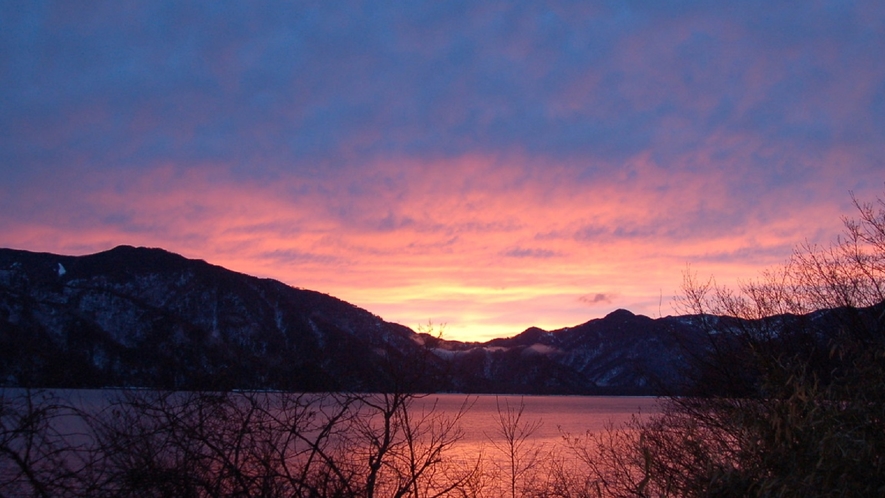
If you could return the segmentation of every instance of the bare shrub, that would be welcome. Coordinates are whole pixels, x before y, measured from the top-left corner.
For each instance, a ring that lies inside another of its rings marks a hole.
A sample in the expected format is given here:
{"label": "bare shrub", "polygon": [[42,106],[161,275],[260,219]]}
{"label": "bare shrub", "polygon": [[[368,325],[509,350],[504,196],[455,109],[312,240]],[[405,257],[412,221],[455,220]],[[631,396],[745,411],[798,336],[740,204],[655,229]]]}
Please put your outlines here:
{"label": "bare shrub", "polygon": [[88,434],[82,432],[81,413],[48,391],[25,389],[1,389],[0,394],[0,495],[11,496],[61,497],[78,495],[96,491],[96,479],[94,462],[95,454],[91,439]]}
{"label": "bare shrub", "polygon": [[885,267],[885,203],[880,199],[874,205],[854,201],[860,215],[858,220],[845,219],[845,234],[826,249],[809,244],[801,245],[783,268],[772,270],[734,290],[687,274],[680,307],[707,330],[707,353],[694,359],[692,374],[694,396],[668,398],[663,413],[626,431],[611,431],[593,448],[573,440],[572,449],[582,456],[590,496],[626,496],[881,496],[885,491]]}
{"label": "bare shrub", "polygon": [[351,453],[355,456],[358,464],[365,461],[365,496],[443,496],[455,492],[472,479],[478,470],[477,463],[458,461],[450,457],[453,446],[464,436],[458,423],[470,405],[467,399],[455,415],[446,415],[437,411],[435,404],[416,407],[415,402],[421,396],[413,394],[390,393],[365,396],[360,400],[361,408],[360,416],[355,419],[356,429],[349,443]]}
{"label": "bare shrub", "polygon": [[461,465],[448,458],[448,452],[461,436],[458,422],[465,409],[452,417],[438,412],[433,407],[413,409],[414,394],[363,395],[262,393],[125,391],[92,422],[104,458],[105,490],[113,496],[319,496],[401,496],[420,497],[449,495],[475,477],[476,465]]}
{"label": "bare shrub", "polygon": [[493,465],[497,471],[498,481],[504,485],[500,492],[512,497],[528,496],[544,488],[537,478],[540,470],[543,448],[532,441],[532,437],[542,425],[542,419],[528,420],[524,419],[525,404],[523,399],[517,406],[511,406],[507,400],[502,401],[496,396],[495,432],[486,436],[492,448],[499,458],[493,459]]}

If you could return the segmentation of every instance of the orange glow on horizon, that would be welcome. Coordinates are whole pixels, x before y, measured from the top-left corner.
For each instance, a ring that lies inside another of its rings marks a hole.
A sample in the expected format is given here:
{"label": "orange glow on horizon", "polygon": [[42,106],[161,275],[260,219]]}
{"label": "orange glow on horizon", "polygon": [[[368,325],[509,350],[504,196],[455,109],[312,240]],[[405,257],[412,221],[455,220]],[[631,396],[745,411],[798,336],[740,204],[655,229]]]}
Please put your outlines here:
{"label": "orange glow on horizon", "polygon": [[652,316],[671,314],[687,267],[728,286],[784,263],[797,243],[829,244],[842,230],[841,217],[855,215],[849,192],[869,201],[881,194],[885,157],[885,11],[881,2],[775,2],[764,10],[745,2],[571,2],[503,8],[476,2],[453,4],[389,2],[362,9],[340,2],[250,4],[244,9],[213,1],[156,9],[153,3],[99,2],[87,9],[68,8],[65,3],[9,2],[0,8],[3,83],[0,87],[0,246],[81,256],[123,244],[157,247],[239,271],[330,294],[404,326],[445,322],[448,337],[470,341],[517,334],[531,325],[551,329],[579,324],[621,308]]}
{"label": "orange glow on horizon", "polygon": [[[238,271],[333,295],[393,321],[415,328],[430,321],[446,325],[446,337],[461,340],[481,340],[515,335],[531,325],[549,329],[572,326],[621,308],[652,316],[673,314],[672,296],[677,293],[687,264],[726,283],[755,276],[763,268],[782,263],[796,243],[806,236],[807,216],[835,221],[824,232],[835,233],[839,227],[838,205],[808,205],[795,214],[761,222],[760,214],[777,208],[759,205],[759,212],[739,213],[744,219],[730,230],[713,224],[694,226],[708,212],[732,215],[724,179],[661,170],[644,157],[634,159],[627,169],[634,172],[615,179],[580,180],[565,166],[534,167],[468,156],[445,164],[380,163],[352,172],[353,184],[292,179],[269,185],[214,176],[209,167],[181,173],[168,166],[139,177],[92,178],[99,193],[87,199],[64,199],[69,203],[84,203],[69,211],[92,212],[92,218],[63,220],[50,226],[20,225],[6,235],[9,246],[42,251],[82,254],[125,244],[161,247]],[[115,213],[122,221],[100,220],[104,213]]]}

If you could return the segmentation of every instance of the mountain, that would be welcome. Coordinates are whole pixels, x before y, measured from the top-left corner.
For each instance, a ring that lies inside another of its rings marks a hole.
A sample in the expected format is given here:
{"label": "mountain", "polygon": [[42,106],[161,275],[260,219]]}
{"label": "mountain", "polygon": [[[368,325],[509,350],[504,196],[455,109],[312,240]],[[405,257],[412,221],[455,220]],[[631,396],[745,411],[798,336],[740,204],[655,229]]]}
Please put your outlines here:
{"label": "mountain", "polygon": [[233,272],[200,260],[193,260],[159,249],[120,246],[102,253],[77,257],[0,248],[0,381],[5,385],[32,385],[62,387],[136,386],[181,389],[391,390],[526,393],[609,394],[652,394],[679,384],[686,353],[700,346],[701,332],[689,316],[653,319],[621,310],[577,326],[553,331],[531,328],[514,337],[481,343],[449,341],[412,331],[331,296]]}
{"label": "mountain", "polygon": [[196,260],[190,260],[162,250],[121,246],[103,253],[80,257],[0,250],[0,377],[8,384],[37,384],[59,386],[133,385],[172,388],[269,388],[311,390],[344,389],[372,390],[386,387],[392,380],[384,365],[420,356],[421,350],[410,329],[386,322],[368,312],[329,296],[311,291],[292,288],[274,280],[254,278]]}
{"label": "mountain", "polygon": [[467,344],[443,341],[428,342],[433,353],[449,360],[458,376],[454,379],[458,390],[474,389],[485,392],[557,393],[616,394],[647,394],[669,392],[683,384],[681,374],[687,366],[687,355],[704,347],[704,332],[688,317],[668,317],[656,319],[634,314],[626,310],[616,310],[603,318],[592,320],[578,326],[551,331],[533,327],[512,338],[495,339],[483,344]]}

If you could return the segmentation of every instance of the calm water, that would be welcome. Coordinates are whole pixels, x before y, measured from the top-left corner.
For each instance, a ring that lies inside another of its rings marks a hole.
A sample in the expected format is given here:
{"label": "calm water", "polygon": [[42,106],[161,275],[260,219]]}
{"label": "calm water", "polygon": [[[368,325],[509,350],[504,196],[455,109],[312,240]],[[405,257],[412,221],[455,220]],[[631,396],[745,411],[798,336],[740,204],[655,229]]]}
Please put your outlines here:
{"label": "calm water", "polygon": [[[485,469],[490,470],[506,468],[506,453],[499,448],[503,440],[501,435],[500,414],[522,409],[519,425],[537,426],[526,442],[528,451],[538,449],[542,459],[552,455],[567,468],[577,462],[563,444],[562,434],[577,436],[590,432],[598,432],[610,427],[618,428],[635,416],[643,417],[659,412],[658,400],[648,397],[517,396],[440,394],[421,397],[414,399],[409,412],[411,420],[420,420],[420,414],[429,412],[446,417],[456,417],[465,405],[469,408],[462,414],[459,421],[462,437],[445,453],[450,462],[469,468],[478,461],[491,463]],[[100,414],[120,392],[112,390],[51,390],[35,394],[38,403],[47,396],[88,414]],[[53,418],[51,423],[76,445],[87,440],[88,427],[80,417],[65,410],[66,415]],[[2,393],[12,399],[24,394],[23,390],[7,389]],[[175,398],[180,394],[183,402],[189,393],[171,393]],[[336,401],[325,398],[334,405]],[[277,395],[270,393],[271,398]]]}
{"label": "calm water", "polygon": [[499,439],[498,406],[503,411],[524,406],[521,423],[540,423],[529,439],[532,444],[551,446],[560,443],[563,433],[578,435],[588,432],[604,431],[607,426],[619,427],[636,415],[641,417],[659,412],[658,399],[651,397],[600,397],[578,396],[511,396],[477,395],[466,397],[462,394],[428,395],[413,405],[417,409],[435,406],[440,412],[456,415],[466,398],[470,408],[460,420],[464,434],[459,446],[468,451],[489,446],[490,439]]}
{"label": "calm water", "polygon": [[[430,394],[415,400],[412,406],[413,410],[434,410],[454,417],[466,402],[468,409],[460,421],[466,441],[486,440],[497,432],[498,424],[498,410],[518,410],[523,405],[522,422],[539,422],[539,427],[533,434],[533,439],[542,440],[560,439],[561,433],[579,434],[589,431],[594,432],[604,430],[608,425],[618,426],[630,420],[633,415],[642,416],[659,412],[658,399],[651,397],[566,396],[472,395],[456,394]],[[46,391],[78,408],[89,411],[103,408],[117,390],[70,390],[60,389]],[[20,393],[20,389],[3,389],[8,393]]]}
{"label": "calm water", "polygon": [[[630,420],[633,415],[645,415],[658,413],[658,400],[653,397],[568,396],[472,395],[458,394],[431,394],[413,400],[413,410],[431,410],[453,416],[467,403],[468,409],[460,421],[467,440],[486,439],[486,435],[495,434],[499,410],[518,409],[523,405],[522,422],[540,421],[540,425],[533,435],[538,439],[558,438],[561,432],[574,434],[603,430],[609,425],[617,426]],[[89,411],[106,407],[108,400],[118,392],[112,389],[105,390],[53,389],[42,392],[56,396],[75,407]],[[5,388],[4,392],[13,395],[23,392],[23,390]]]}

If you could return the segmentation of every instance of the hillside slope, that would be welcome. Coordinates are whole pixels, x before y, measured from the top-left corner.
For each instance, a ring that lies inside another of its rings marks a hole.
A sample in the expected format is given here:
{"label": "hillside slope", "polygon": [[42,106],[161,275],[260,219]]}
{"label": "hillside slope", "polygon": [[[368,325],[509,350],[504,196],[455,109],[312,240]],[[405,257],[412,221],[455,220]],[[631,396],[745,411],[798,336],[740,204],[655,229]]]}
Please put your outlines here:
{"label": "hillside slope", "polygon": [[0,248],[0,380],[3,384],[66,387],[138,386],[182,389],[392,390],[524,393],[651,394],[678,383],[686,346],[698,347],[700,331],[682,316],[654,320],[622,310],[578,326],[550,332],[533,327],[514,337],[480,344],[448,341],[412,331],[331,296],[237,273],[199,260],[191,260],[164,250],[121,246],[102,253],[77,257]]}

